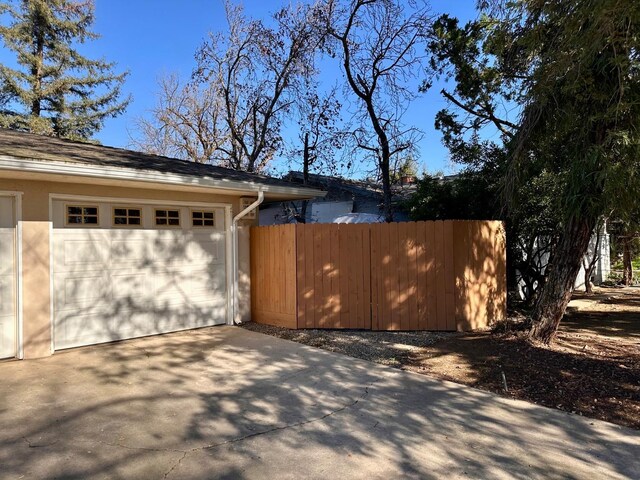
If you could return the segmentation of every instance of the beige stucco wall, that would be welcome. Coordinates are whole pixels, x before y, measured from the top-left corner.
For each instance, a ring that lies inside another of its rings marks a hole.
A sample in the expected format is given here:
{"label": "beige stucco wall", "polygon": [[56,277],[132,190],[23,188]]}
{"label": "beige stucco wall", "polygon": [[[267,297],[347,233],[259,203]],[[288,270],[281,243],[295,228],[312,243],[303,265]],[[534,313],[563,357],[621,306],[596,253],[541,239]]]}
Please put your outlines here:
{"label": "beige stucco wall", "polygon": [[239,293],[238,302],[238,312],[241,322],[247,322],[251,320],[251,300],[250,295],[251,289],[250,280],[250,227],[252,222],[246,221],[238,227],[238,289]]}
{"label": "beige stucco wall", "polygon": [[[22,254],[23,300],[22,304],[23,320],[23,342],[25,358],[36,358],[51,355],[51,340],[50,253],[49,194],[57,194],[167,201],[219,203],[230,204],[234,215],[240,211],[240,196],[216,193],[173,191],[167,186],[160,186],[156,189],[98,185],[86,183],[70,183],[35,180],[0,178],[0,190],[22,192]],[[246,321],[250,319],[249,229],[244,227],[254,221],[240,221],[239,250],[239,302],[242,320]]]}
{"label": "beige stucco wall", "polygon": [[22,274],[23,302],[22,306],[23,318],[23,345],[25,358],[36,358],[51,355],[51,339],[50,282],[49,222],[45,221],[27,221],[22,224]]}

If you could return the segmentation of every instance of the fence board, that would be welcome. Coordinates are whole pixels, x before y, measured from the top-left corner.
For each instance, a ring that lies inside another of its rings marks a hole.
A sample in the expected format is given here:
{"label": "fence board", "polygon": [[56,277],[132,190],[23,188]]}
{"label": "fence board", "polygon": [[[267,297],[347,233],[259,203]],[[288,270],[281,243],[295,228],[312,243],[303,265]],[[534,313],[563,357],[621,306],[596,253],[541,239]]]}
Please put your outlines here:
{"label": "fence board", "polygon": [[467,270],[469,267],[469,254],[470,222],[466,221],[456,221],[453,226],[454,254],[455,298],[455,321],[457,330],[465,330],[466,319],[469,314],[469,309],[467,291]]}
{"label": "fence board", "polygon": [[417,329],[422,330],[427,329],[427,268],[426,245],[426,226],[425,222],[416,222],[416,266],[417,282],[416,286],[417,306]]}
{"label": "fence board", "polygon": [[436,294],[437,290],[436,251],[436,222],[426,222],[427,241],[425,245],[425,249],[427,253],[427,330],[438,330],[438,298]]}
{"label": "fence board", "polygon": [[297,254],[294,254],[294,258],[296,262],[297,300],[297,326],[305,325],[307,320],[307,311],[306,304],[307,288],[305,274],[307,270],[306,265],[305,232],[303,229],[296,229],[296,248]]}
{"label": "fence board", "polygon": [[[378,327],[379,315],[378,311],[379,305],[379,291],[380,289],[378,284],[375,280],[379,275],[379,262],[370,261],[370,271],[371,293],[371,328],[377,331]],[[374,234],[377,225],[375,224],[370,227],[370,259],[374,259],[379,258],[379,249],[378,244],[379,236]]]}
{"label": "fence board", "polygon": [[371,237],[370,230],[368,225],[361,225],[362,249],[363,275],[363,290],[364,294],[363,301],[363,309],[364,313],[363,318],[363,322],[360,328],[367,329],[371,329],[371,249],[370,245]]}
{"label": "fence board", "polygon": [[408,326],[408,295],[407,288],[408,284],[407,273],[408,269],[407,246],[407,222],[399,223],[395,231],[397,235],[396,248],[396,259],[395,263],[397,270],[398,288],[396,296],[396,306],[398,315],[397,326],[398,330],[406,330]]}
{"label": "fence board", "polygon": [[349,274],[349,302],[352,307],[352,317],[350,322],[350,326],[357,328],[361,320],[362,312],[362,308],[358,300],[358,296],[361,291],[359,275],[361,267],[361,258],[359,254],[359,247],[358,242],[359,236],[356,228],[343,228],[342,232],[349,246],[351,253],[347,266]]}
{"label": "fence board", "polygon": [[339,326],[349,328],[352,321],[352,313],[349,298],[349,279],[348,264],[350,255],[349,254],[349,247],[348,240],[341,230],[338,239],[338,244],[339,256],[338,260],[339,300]]}
{"label": "fence board", "polygon": [[409,326],[410,330],[419,330],[419,325],[418,306],[420,301],[418,288],[419,282],[418,267],[417,263],[418,251],[417,224],[414,221],[408,224],[409,236],[409,258],[408,277],[409,281],[408,286],[409,292],[409,296],[412,300],[409,304]]}
{"label": "fence board", "polygon": [[445,330],[456,330],[455,317],[455,281],[454,258],[454,254],[453,221],[444,221],[444,254],[445,264],[444,273],[445,295],[445,309],[446,315]]}
{"label": "fence board", "polygon": [[487,221],[438,221],[430,222],[354,225],[312,224],[252,228],[251,240],[252,311],[254,321],[295,328],[349,328],[387,330],[466,330],[485,326],[489,322],[504,318],[506,310],[506,242],[502,223]]}
{"label": "fence board", "polygon": [[315,324],[316,309],[314,307],[314,303],[313,299],[316,293],[315,288],[315,272],[313,268],[315,252],[314,247],[314,237],[313,230],[303,225],[296,227],[304,231],[305,267],[305,300],[306,318],[304,324],[297,323],[300,327],[312,328]]}
{"label": "fence board", "polygon": [[435,245],[434,252],[436,278],[435,279],[436,301],[436,330],[443,330],[446,328],[445,295],[444,272],[444,230],[442,221],[436,221],[434,227],[434,241]]}

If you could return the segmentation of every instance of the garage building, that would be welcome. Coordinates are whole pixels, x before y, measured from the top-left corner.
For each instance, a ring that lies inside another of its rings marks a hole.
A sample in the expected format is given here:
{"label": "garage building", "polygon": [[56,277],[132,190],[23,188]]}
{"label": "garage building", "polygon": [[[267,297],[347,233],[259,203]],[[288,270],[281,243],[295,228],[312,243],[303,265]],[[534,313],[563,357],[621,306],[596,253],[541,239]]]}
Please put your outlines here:
{"label": "garage building", "polygon": [[264,176],[148,154],[0,129],[0,358],[39,358],[67,348],[246,320],[250,319],[249,228],[255,221],[255,210],[261,201],[287,201],[321,196],[323,192]]}

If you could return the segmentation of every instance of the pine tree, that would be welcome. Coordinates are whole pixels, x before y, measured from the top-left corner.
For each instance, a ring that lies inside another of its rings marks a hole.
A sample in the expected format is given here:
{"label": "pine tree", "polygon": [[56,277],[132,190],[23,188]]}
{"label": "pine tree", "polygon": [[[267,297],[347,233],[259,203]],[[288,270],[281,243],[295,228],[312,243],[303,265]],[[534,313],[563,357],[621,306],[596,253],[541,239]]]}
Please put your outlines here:
{"label": "pine tree", "polygon": [[89,29],[94,21],[94,0],[81,1],[63,0],[18,0],[0,3],[0,14],[9,19],[8,25],[0,25],[0,36],[6,48],[16,54],[17,69],[0,64],[0,126],[54,136],[75,139],[87,139],[101,129],[105,119],[122,114],[131,99],[121,100],[121,88],[128,72],[118,74],[114,73],[115,64],[101,60],[92,60],[81,55],[76,48],[85,42],[99,37]]}

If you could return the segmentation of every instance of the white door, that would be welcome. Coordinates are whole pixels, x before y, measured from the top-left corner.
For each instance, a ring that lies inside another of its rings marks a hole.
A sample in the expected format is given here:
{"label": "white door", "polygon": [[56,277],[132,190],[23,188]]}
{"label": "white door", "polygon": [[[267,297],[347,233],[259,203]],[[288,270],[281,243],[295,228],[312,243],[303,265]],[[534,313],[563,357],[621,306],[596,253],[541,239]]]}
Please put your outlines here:
{"label": "white door", "polygon": [[0,196],[0,358],[7,358],[16,356],[16,262],[15,255],[16,229],[15,202],[13,197]]}
{"label": "white door", "polygon": [[135,202],[124,205],[85,201],[80,202],[55,201],[53,207],[53,226],[54,347],[60,349],[226,323],[227,308],[224,210],[219,208],[147,205]]}

